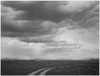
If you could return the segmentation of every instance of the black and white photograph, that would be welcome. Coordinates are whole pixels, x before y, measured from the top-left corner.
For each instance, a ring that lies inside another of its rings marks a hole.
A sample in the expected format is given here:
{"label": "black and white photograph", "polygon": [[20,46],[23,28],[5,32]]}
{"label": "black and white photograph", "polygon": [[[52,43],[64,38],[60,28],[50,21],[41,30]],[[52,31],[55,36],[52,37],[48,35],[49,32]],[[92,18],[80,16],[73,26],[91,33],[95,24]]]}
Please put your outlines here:
{"label": "black and white photograph", "polygon": [[99,76],[99,0],[95,0],[89,1],[88,0],[84,1],[80,0],[76,1],[72,0],[60,1],[26,1],[22,0],[14,1],[4,1],[2,0],[1,3],[1,75],[3,76],[10,75],[8,76],[15,75],[20,75],[18,76],[24,75],[28,76],[43,75],[43,76],[50,75],[54,76],[55,75],[61,75],[70,76],[75,75],[75,76],[79,75],[86,76],[84,75],[93,76]]}

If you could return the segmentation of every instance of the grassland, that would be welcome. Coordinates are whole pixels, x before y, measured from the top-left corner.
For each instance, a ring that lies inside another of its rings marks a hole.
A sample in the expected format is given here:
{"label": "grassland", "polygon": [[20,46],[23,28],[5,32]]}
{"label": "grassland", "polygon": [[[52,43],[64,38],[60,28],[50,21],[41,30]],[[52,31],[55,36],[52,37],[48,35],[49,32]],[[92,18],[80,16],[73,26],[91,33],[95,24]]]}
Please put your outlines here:
{"label": "grassland", "polygon": [[99,73],[99,59],[92,59],[90,60],[37,60],[39,61],[33,60],[1,60],[1,74],[4,75],[26,75],[32,72],[42,68],[49,67],[54,67],[54,69],[53,69],[46,74],[53,75],[98,75]]}

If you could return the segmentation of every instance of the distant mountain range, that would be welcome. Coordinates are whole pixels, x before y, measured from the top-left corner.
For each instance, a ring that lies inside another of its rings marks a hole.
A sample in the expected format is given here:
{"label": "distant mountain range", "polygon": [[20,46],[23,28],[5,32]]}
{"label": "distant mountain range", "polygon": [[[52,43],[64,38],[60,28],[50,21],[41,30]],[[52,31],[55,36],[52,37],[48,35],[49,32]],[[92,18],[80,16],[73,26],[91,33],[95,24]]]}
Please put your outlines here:
{"label": "distant mountain range", "polygon": [[[3,58],[0,60],[29,60],[42,61],[46,61],[44,60],[49,61],[54,61],[56,60],[46,59],[39,58],[31,59],[23,59],[11,58]],[[65,61],[66,59],[55,59],[58,61]],[[86,60],[99,60],[99,58],[95,58],[97,59],[83,59]],[[67,59],[69,61],[84,61],[82,60],[73,60]]]}

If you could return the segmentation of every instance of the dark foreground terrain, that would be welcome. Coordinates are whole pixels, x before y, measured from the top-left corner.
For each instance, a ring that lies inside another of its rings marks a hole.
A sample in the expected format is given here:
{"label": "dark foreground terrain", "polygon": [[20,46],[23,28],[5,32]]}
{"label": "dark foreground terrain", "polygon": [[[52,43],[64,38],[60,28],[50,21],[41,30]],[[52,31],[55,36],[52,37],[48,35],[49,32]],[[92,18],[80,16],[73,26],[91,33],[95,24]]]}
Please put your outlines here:
{"label": "dark foreground terrain", "polygon": [[98,75],[99,73],[99,59],[93,59],[89,60],[82,60],[78,61],[80,60],[75,61],[69,60],[41,60],[37,61],[33,60],[1,60],[1,74],[4,75],[27,75],[33,72],[42,68],[45,68],[52,67],[54,68],[46,73],[46,74],[51,75]]}

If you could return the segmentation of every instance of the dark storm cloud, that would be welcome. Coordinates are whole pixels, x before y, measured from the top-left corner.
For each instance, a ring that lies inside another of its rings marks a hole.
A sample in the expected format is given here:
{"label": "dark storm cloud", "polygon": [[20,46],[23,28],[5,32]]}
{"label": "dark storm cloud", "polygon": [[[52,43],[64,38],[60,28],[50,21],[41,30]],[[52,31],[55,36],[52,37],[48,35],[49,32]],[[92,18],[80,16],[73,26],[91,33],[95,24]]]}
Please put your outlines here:
{"label": "dark storm cloud", "polygon": [[22,37],[18,39],[21,41],[23,41],[28,43],[32,42],[36,43],[40,42],[38,43],[49,43],[53,42],[52,37],[53,36],[47,35],[43,36],[39,36],[33,37]]}
{"label": "dark storm cloud", "polygon": [[31,36],[44,35],[48,34],[52,32],[52,28],[50,26],[49,28],[46,26],[42,25],[43,21],[39,20],[20,20],[20,17],[18,16],[22,15],[23,11],[18,10],[14,10],[13,8],[5,6],[2,5],[2,9],[0,10],[2,10],[1,14],[2,12],[1,22],[2,20],[1,25],[2,30],[1,28],[2,34],[0,35],[5,36],[16,37],[27,36]]}
{"label": "dark storm cloud", "polygon": [[[2,36],[18,37],[25,36],[33,36],[44,35],[52,33],[53,29],[59,27],[63,27],[68,26],[68,22],[72,28],[76,29],[77,28],[87,28],[94,27],[96,24],[98,27],[98,22],[99,20],[98,18],[99,14],[98,3],[96,0],[95,3],[90,6],[92,7],[88,6],[87,9],[85,6],[87,5],[79,5],[83,7],[80,9],[73,6],[78,6],[73,4],[75,2],[72,2],[72,4],[67,2],[56,2],[48,1],[50,2],[42,1],[33,1],[29,2],[19,1],[2,1],[1,3],[3,7],[0,9],[4,11],[1,12],[4,13],[1,19],[1,26]],[[50,23],[44,24],[43,25],[43,21],[46,21]],[[69,7],[72,7],[72,5],[74,9],[70,9]],[[63,7],[59,9],[60,8],[63,4]],[[73,21],[68,21],[71,19]],[[83,2],[83,4],[87,4],[85,3]],[[51,24],[50,22],[48,21],[51,21]],[[90,2],[92,2],[91,0]],[[17,12],[17,16],[16,14]],[[9,8],[11,9],[8,9]]]}
{"label": "dark storm cloud", "polygon": [[92,8],[84,12],[82,12],[80,13],[75,15],[73,18],[73,20],[78,22],[79,25],[78,26],[82,28],[90,28],[95,26],[99,26],[99,3],[97,3],[97,4],[91,7]]}
{"label": "dark storm cloud", "polygon": [[[86,7],[89,8],[80,12],[76,13],[76,10],[73,14],[73,12],[67,12],[67,10],[70,11],[69,9],[71,8],[67,8],[67,4],[69,7],[70,5],[71,4],[66,1],[65,3],[66,7],[66,10],[65,12],[62,11],[65,10],[64,8],[63,10],[64,6],[63,8],[59,9],[60,6],[64,5],[64,2],[59,2],[55,1],[51,2],[53,1],[48,2],[46,1],[41,1],[35,2],[37,1],[32,1],[28,3],[29,2],[24,3],[26,2],[16,1],[5,1],[7,2],[2,2],[2,5],[13,8],[13,9],[18,10],[24,11],[23,15],[19,18],[21,19],[34,20],[49,20],[57,22],[62,20],[66,18],[73,18],[74,17],[76,20],[76,17],[73,16],[76,16],[77,16],[78,21],[79,19],[80,21],[80,17],[85,17],[81,15],[83,11],[86,11],[90,9],[90,7]],[[97,2],[93,2],[96,4],[93,4],[93,6],[97,4]]]}
{"label": "dark storm cloud", "polygon": [[51,33],[52,29],[46,28],[45,30],[43,26],[41,26],[41,21],[36,21],[32,22],[25,22],[27,23],[23,22],[22,25],[22,26],[17,24],[16,26],[16,23],[11,23],[13,24],[10,23],[2,22],[2,27],[1,25],[2,31],[2,36],[6,36],[15,37],[19,37],[28,36],[32,36],[45,35]]}
{"label": "dark storm cloud", "polygon": [[[7,1],[9,2],[5,1],[7,2],[2,2],[2,5],[4,5],[8,7],[11,7],[16,10],[20,10],[24,11],[23,15],[19,18],[21,19],[34,20],[47,20],[56,21],[60,21],[70,15],[68,14],[66,14],[58,12],[56,9],[58,5],[58,2],[44,2],[46,1],[36,2],[34,4],[34,1],[30,3],[25,3],[27,4],[19,2],[17,1],[18,2],[14,1],[9,1],[11,2]],[[52,8],[53,9],[55,10],[52,10],[48,8],[47,10],[46,6],[47,8],[47,4],[49,4],[49,3],[53,5]],[[54,6],[56,7],[53,7]]]}
{"label": "dark storm cloud", "polygon": [[94,58],[98,58],[98,52],[99,50],[96,51],[97,48],[98,50],[99,34],[99,30],[98,32],[99,26],[99,18],[98,20],[99,12],[99,5],[97,1],[55,1],[57,2],[47,1],[49,2],[44,1],[40,2],[41,1],[26,1],[2,1],[1,4],[1,22],[2,48],[2,58],[5,57],[11,58],[28,59],[40,58],[49,59],[76,59],[81,59]]}
{"label": "dark storm cloud", "polygon": [[2,19],[1,20],[1,29],[2,27],[1,31],[5,31],[6,32],[11,31],[12,32],[16,32],[20,31],[20,30],[13,26],[12,27],[12,23],[7,22]]}

